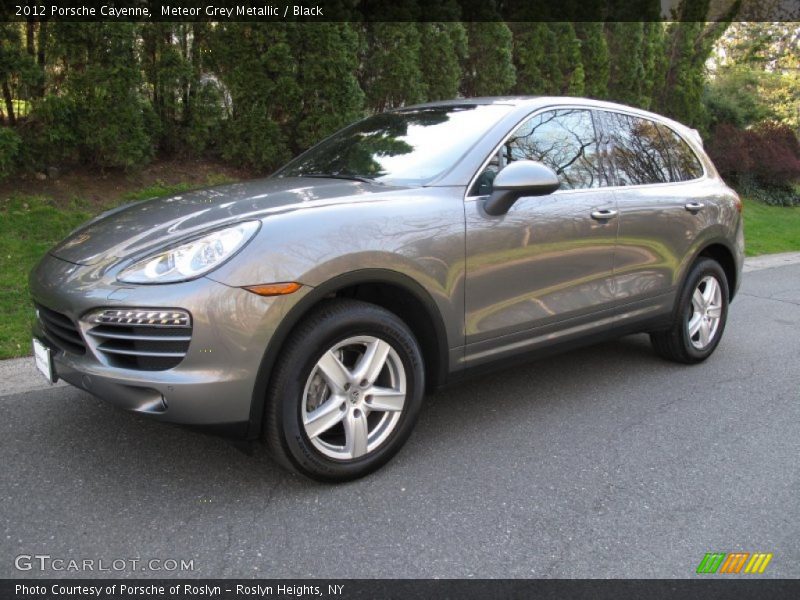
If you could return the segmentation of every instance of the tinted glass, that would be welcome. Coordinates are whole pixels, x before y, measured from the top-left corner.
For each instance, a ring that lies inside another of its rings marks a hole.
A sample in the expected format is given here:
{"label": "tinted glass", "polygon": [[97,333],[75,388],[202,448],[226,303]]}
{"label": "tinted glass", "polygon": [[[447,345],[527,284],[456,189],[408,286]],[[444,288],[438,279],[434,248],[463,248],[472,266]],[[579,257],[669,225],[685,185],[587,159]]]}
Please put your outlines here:
{"label": "tinted glass", "polygon": [[677,134],[667,127],[647,119],[618,113],[599,111],[598,115],[603,131],[601,146],[606,159],[613,169],[617,186],[665,183],[693,179],[702,175],[702,168],[693,151]]}
{"label": "tinted glass", "polygon": [[462,105],[398,111],[376,115],[358,122],[335,134],[289,164],[278,172],[276,176],[298,176],[321,175],[349,176],[373,179],[381,182],[414,185],[424,184],[453,167],[481,136],[513,107],[505,105]]}
{"label": "tinted glass", "polygon": [[703,168],[697,156],[688,144],[678,134],[668,127],[659,124],[658,128],[667,146],[668,158],[667,164],[670,176],[670,181],[686,181],[698,178],[703,175]]}
{"label": "tinted glass", "polygon": [[483,195],[491,193],[491,184],[496,174],[506,165],[518,160],[532,160],[541,162],[555,171],[561,181],[561,189],[572,189],[591,188],[607,185],[597,151],[597,142],[591,114],[588,110],[570,109],[561,109],[542,113],[527,120],[513,133],[477,180],[471,191],[471,195]]}
{"label": "tinted glass", "polygon": [[609,162],[613,166],[616,178],[616,185],[636,185],[670,182],[668,163],[669,158],[666,146],[655,123],[648,120],[619,113],[602,112],[604,150]]}

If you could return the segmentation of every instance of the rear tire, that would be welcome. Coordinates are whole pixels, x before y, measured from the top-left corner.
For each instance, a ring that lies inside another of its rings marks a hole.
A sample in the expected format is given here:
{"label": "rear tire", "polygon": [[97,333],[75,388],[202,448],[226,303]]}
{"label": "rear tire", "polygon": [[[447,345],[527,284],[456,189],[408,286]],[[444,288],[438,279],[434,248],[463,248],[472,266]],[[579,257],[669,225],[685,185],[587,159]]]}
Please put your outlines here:
{"label": "rear tire", "polygon": [[265,432],[266,441],[273,456],[285,468],[323,482],[343,482],[361,477],[381,467],[396,454],[410,435],[420,410],[424,389],[424,369],[422,355],[414,335],[400,318],[379,306],[351,299],[335,299],[324,303],[303,319],[282,349],[271,379],[267,397]]}
{"label": "rear tire", "polygon": [[704,361],[713,353],[720,341],[724,331],[728,312],[729,292],[728,282],[724,270],[714,259],[702,257],[694,264],[686,279],[678,300],[672,326],[667,330],[650,333],[651,342],[657,354],[666,359],[686,364],[694,364]]}

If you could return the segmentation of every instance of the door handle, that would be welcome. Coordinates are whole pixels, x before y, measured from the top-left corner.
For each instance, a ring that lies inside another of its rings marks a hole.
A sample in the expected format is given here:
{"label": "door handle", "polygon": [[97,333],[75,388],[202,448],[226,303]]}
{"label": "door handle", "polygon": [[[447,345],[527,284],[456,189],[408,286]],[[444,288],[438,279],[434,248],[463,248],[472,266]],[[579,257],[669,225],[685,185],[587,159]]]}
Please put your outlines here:
{"label": "door handle", "polygon": [[617,210],[605,209],[600,210],[596,210],[591,213],[591,217],[596,220],[603,221],[608,220],[617,216],[618,212]]}
{"label": "door handle", "polygon": [[691,202],[686,204],[685,204],[684,208],[689,212],[696,213],[703,209],[705,205],[703,203],[695,202]]}

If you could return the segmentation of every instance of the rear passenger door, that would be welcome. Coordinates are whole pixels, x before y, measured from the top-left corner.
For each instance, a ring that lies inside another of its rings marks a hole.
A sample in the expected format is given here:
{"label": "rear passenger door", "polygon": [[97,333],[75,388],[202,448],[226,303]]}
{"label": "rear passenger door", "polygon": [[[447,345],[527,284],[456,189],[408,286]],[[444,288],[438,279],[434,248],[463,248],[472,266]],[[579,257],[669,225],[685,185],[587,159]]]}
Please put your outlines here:
{"label": "rear passenger door", "polygon": [[703,169],[699,160],[686,142],[666,125],[638,116],[613,111],[597,110],[595,114],[600,131],[600,151],[612,178],[619,216],[619,228],[614,265],[615,286],[618,299],[625,302],[654,298],[672,292],[677,283],[678,267],[704,224]]}

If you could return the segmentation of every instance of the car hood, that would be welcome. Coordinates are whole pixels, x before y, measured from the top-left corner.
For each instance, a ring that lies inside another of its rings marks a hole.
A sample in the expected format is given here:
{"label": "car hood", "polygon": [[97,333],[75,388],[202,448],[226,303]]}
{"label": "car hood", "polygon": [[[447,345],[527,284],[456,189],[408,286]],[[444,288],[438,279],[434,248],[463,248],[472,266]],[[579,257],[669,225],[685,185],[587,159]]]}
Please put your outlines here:
{"label": "car hood", "polygon": [[80,227],[50,251],[52,255],[75,264],[90,265],[113,258],[119,259],[162,247],[180,239],[211,229],[247,219],[260,219],[275,213],[327,205],[345,200],[357,200],[359,196],[399,189],[380,184],[336,179],[307,178],[269,178],[186,192],[167,197],[135,202],[104,213]]}

